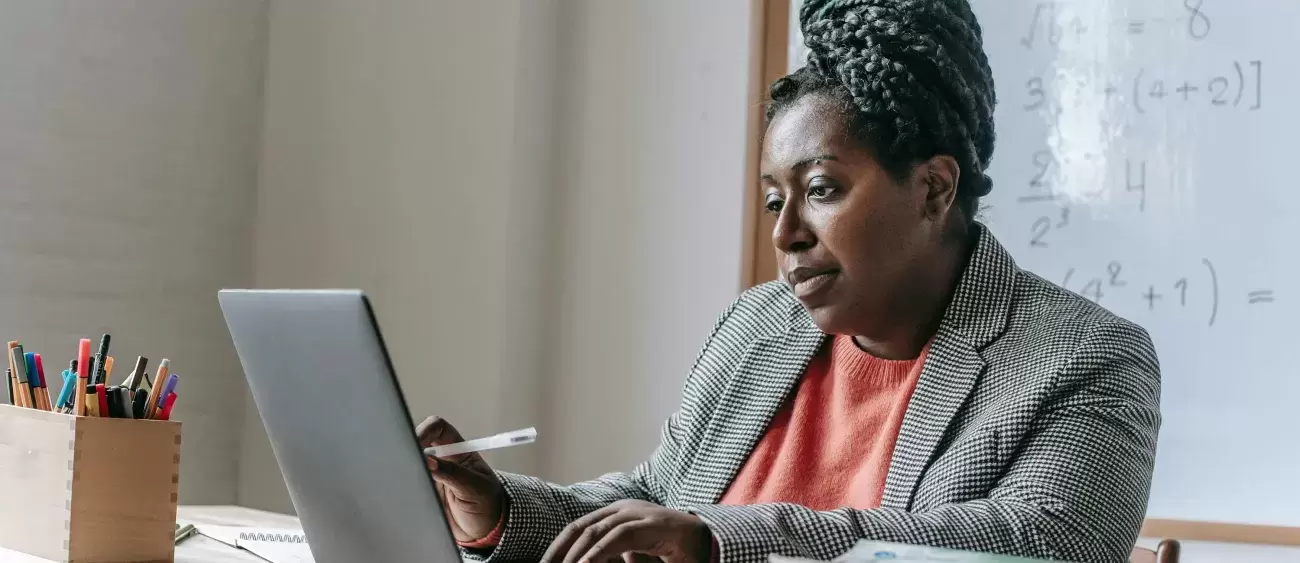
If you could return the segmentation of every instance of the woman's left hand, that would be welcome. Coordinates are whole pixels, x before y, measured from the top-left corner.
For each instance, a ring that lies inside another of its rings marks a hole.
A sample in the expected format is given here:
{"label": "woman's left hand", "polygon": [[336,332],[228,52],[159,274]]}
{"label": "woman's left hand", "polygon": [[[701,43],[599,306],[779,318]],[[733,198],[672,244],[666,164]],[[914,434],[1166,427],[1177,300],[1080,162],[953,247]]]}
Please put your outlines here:
{"label": "woman's left hand", "polygon": [[568,525],[551,545],[541,560],[544,563],[606,563],[612,561],[638,561],[637,555],[659,558],[666,563],[708,563],[712,553],[712,536],[707,526],[699,517],[648,502],[633,500],[623,500],[585,516]]}

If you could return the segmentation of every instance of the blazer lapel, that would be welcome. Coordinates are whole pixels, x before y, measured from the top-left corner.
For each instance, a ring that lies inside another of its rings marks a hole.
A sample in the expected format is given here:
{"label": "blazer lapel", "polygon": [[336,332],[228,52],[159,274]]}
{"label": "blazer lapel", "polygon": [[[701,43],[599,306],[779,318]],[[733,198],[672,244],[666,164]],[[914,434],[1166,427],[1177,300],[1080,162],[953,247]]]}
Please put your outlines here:
{"label": "blazer lapel", "polygon": [[909,510],[917,484],[934,458],[953,421],[973,390],[986,364],[979,351],[1005,330],[1017,267],[1008,254],[982,224],[976,223],[977,241],[925,360],[919,380],[907,407],[888,471],[882,506]]}
{"label": "blazer lapel", "polygon": [[811,318],[801,307],[797,307],[790,329],[786,332],[758,339],[746,351],[722,395],[705,432],[697,459],[709,462],[692,464],[685,482],[690,484],[684,494],[683,505],[714,504],[721,498],[768,427],[772,419],[801,379],[810,360],[818,351],[827,336],[817,329]]}

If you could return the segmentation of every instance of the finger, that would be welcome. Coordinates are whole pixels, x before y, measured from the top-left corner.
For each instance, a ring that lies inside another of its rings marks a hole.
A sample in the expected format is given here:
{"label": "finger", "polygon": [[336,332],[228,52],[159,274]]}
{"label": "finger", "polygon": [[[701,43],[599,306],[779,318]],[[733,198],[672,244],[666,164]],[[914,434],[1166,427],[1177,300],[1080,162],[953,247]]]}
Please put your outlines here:
{"label": "finger", "polygon": [[544,563],[556,563],[564,560],[574,542],[592,525],[620,511],[620,506],[610,505],[595,511],[575,520],[565,527],[550,545],[540,561]]}
{"label": "finger", "polygon": [[582,534],[580,534],[565,554],[564,563],[594,562],[605,561],[612,559],[617,560],[622,551],[604,554],[602,558],[592,558],[587,555],[592,551],[593,547],[602,543],[607,535],[614,530],[633,522],[641,521],[639,514],[621,511],[589,526]]}
{"label": "finger", "polygon": [[481,474],[459,464],[443,459],[427,457],[427,463],[430,471],[435,480],[463,496],[468,495],[481,495],[493,489],[490,477]]}
{"label": "finger", "polygon": [[637,552],[644,553],[651,550],[652,546],[645,541],[647,537],[646,531],[649,524],[646,520],[635,519],[620,524],[612,528],[588,549],[583,556],[575,561],[604,561],[613,557],[631,552]]}
{"label": "finger", "polygon": [[458,430],[444,419],[440,417],[428,417],[416,426],[416,433],[422,447],[426,448],[437,445],[444,445],[464,441]]}

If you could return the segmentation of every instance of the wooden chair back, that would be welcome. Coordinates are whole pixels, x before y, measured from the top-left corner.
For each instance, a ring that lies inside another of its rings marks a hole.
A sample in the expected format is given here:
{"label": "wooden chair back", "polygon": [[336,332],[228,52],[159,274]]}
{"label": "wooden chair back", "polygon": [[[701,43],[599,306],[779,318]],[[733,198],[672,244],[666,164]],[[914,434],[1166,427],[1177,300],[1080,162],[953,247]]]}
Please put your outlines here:
{"label": "wooden chair back", "polygon": [[1140,547],[1135,547],[1130,557],[1130,563],[1178,563],[1181,549],[1179,542],[1173,539],[1165,539],[1160,542],[1155,550],[1152,550]]}

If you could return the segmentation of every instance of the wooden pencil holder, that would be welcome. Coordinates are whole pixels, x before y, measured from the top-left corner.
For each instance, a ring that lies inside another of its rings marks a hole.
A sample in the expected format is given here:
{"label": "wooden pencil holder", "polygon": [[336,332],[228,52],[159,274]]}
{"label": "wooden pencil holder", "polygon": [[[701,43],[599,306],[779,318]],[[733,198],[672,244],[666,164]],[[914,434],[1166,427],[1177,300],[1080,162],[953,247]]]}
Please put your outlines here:
{"label": "wooden pencil holder", "polygon": [[181,438],[180,422],[79,417],[0,404],[0,547],[55,561],[82,563],[173,562]]}

